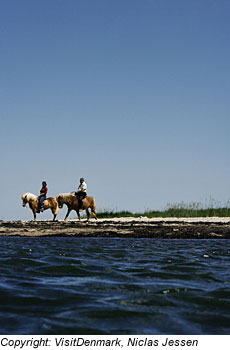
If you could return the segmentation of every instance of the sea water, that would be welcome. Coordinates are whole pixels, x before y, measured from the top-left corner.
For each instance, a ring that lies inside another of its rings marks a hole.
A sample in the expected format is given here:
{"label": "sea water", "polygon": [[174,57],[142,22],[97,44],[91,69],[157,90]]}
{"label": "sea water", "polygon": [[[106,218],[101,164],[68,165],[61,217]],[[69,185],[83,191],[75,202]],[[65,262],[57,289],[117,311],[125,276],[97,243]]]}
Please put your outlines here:
{"label": "sea water", "polygon": [[226,240],[191,240],[141,239],[54,237],[1,237],[0,274],[0,334],[230,334],[230,242]]}

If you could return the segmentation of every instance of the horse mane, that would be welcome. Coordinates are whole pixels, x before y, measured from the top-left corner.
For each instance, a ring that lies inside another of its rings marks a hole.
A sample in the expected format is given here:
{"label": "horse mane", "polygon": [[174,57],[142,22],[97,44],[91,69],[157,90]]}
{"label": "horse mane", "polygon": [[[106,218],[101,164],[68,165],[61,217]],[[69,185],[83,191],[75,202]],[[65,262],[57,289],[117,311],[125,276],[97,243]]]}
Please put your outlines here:
{"label": "horse mane", "polygon": [[75,200],[75,195],[71,193],[61,193],[63,194],[59,194],[57,197],[61,196],[62,197],[65,204],[72,204],[73,200],[74,198]]}
{"label": "horse mane", "polygon": [[27,202],[33,201],[38,199],[38,196],[35,195],[31,193],[27,192],[28,193],[24,193],[22,196],[22,200],[26,199],[25,198],[26,196]]}

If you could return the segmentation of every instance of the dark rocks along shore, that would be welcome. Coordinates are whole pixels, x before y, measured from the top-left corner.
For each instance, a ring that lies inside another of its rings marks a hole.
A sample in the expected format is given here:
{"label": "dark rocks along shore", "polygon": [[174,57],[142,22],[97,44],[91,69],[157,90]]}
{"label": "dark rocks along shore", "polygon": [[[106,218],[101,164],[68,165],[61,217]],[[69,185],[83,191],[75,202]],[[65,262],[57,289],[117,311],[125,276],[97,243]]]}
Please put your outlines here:
{"label": "dark rocks along shore", "polygon": [[107,237],[130,238],[155,238],[178,239],[230,239],[230,222],[197,221],[193,222],[187,220],[183,221],[175,219],[175,220],[170,219],[158,220],[133,220],[130,218],[127,220],[115,220],[111,219],[86,222],[85,220],[80,221],[58,221],[54,222],[50,221],[40,221],[36,222],[30,221],[0,221],[0,236],[42,237],[74,237]]}

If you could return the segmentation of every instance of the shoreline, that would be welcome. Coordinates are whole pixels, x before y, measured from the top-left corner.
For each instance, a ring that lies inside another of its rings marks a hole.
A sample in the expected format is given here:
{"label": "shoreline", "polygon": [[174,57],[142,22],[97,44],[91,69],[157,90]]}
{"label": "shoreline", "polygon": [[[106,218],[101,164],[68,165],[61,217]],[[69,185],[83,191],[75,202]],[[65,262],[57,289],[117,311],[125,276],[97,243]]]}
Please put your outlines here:
{"label": "shoreline", "polygon": [[56,222],[42,220],[37,222],[31,221],[0,221],[0,236],[4,237],[8,236],[15,237],[73,237],[106,237],[129,238],[153,238],[176,239],[230,239],[230,217],[213,217],[179,218],[153,218],[141,217],[137,218],[129,217],[115,218],[98,219],[96,222],[93,218],[88,222],[84,219],[80,222],[75,219],[70,220],[66,222],[62,221],[54,221]]}

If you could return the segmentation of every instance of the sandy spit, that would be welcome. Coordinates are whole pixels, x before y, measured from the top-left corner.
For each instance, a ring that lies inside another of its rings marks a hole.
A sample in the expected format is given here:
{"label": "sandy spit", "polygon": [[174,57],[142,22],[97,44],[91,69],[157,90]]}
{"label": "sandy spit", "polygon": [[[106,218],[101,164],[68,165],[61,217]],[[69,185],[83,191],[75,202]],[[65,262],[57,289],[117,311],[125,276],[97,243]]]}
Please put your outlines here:
{"label": "sandy spit", "polygon": [[40,221],[36,222],[30,221],[0,221],[0,236],[46,237],[74,237],[107,237],[130,238],[180,238],[185,239],[190,238],[207,239],[205,238],[216,239],[230,239],[230,218],[221,218],[217,217],[203,218],[150,218],[145,217],[135,218],[120,218],[92,220],[88,223],[85,219],[80,222],[76,220],[70,220],[66,222],[62,221]]}

